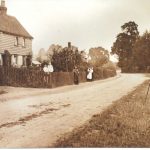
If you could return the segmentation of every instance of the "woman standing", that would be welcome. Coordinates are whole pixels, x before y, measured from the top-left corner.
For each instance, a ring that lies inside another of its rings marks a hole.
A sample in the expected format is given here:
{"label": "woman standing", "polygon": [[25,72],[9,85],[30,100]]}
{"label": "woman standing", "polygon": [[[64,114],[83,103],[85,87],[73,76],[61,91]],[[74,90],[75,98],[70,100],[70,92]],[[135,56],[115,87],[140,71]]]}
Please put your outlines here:
{"label": "woman standing", "polygon": [[88,81],[92,81],[93,77],[93,68],[88,68],[87,72],[88,70],[87,79]]}
{"label": "woman standing", "polygon": [[74,82],[76,85],[79,84],[79,71],[77,67],[75,66],[73,70],[74,76]]}

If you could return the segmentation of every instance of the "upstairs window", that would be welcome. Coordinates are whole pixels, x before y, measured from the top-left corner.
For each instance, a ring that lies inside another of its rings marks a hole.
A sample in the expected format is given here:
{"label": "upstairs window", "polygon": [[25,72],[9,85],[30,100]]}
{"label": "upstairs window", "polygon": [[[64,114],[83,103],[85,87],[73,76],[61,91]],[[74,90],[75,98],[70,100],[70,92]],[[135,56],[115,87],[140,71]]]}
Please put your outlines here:
{"label": "upstairs window", "polygon": [[15,41],[14,45],[17,46],[19,46],[19,41],[18,37],[15,37]]}
{"label": "upstairs window", "polygon": [[22,47],[26,47],[26,40],[27,39],[23,38]]}

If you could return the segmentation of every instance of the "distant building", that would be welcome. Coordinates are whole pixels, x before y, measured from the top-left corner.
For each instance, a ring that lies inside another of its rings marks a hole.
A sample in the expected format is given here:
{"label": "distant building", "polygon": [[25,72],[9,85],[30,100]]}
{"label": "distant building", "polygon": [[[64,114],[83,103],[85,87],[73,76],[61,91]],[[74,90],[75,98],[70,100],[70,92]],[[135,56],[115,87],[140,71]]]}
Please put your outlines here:
{"label": "distant building", "polygon": [[73,52],[78,51],[78,47],[73,46],[70,41],[69,43],[68,41],[68,47],[65,47],[65,49],[75,51]]}
{"label": "distant building", "polygon": [[[32,55],[32,40],[33,38],[20,23],[15,17],[7,15],[7,8],[5,5],[5,0],[1,0],[0,9],[0,65],[7,65],[7,66],[11,65],[26,66],[27,60],[29,55]],[[6,58],[6,53],[9,54],[9,58]]]}

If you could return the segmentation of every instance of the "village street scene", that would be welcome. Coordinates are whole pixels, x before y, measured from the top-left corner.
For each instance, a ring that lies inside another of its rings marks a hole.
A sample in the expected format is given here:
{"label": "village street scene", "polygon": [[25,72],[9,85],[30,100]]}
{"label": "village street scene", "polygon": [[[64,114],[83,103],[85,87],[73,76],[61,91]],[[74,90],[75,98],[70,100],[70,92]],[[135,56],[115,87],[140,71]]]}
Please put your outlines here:
{"label": "village street scene", "polygon": [[[75,1],[63,0],[61,2],[57,0],[46,0],[43,2],[40,0],[22,1],[14,0],[0,0],[0,148],[89,148],[93,147],[100,148],[114,147],[117,148],[121,147],[126,148],[137,147],[150,148],[150,54],[150,23],[147,21],[150,3],[148,0],[144,0],[145,4],[141,5],[141,0],[131,0],[132,6],[128,7],[128,1],[121,3],[116,0],[104,1],[79,0]],[[141,13],[132,9],[133,5],[141,9]],[[109,21],[105,18],[112,15]],[[120,9],[122,14],[117,13]]]}

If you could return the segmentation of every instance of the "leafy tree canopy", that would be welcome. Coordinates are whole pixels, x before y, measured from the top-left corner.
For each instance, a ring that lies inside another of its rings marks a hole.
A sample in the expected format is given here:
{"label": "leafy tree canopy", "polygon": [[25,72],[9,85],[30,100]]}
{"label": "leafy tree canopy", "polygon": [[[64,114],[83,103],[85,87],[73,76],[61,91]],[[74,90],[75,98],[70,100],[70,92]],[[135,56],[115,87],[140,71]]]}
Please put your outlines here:
{"label": "leafy tree canopy", "polygon": [[135,44],[133,51],[133,54],[134,60],[139,71],[146,71],[147,69],[150,65],[150,34],[147,30],[141,37],[139,37]]}
{"label": "leafy tree canopy", "polygon": [[139,36],[138,26],[135,22],[129,21],[131,22],[125,23],[122,27],[121,25],[122,32],[118,34],[116,40],[113,45],[111,49],[111,54],[117,54],[119,59],[119,63],[118,64],[120,68],[121,66],[122,71],[125,72],[130,72],[132,68],[133,58],[132,56],[133,50],[134,45]]}
{"label": "leafy tree canopy", "polygon": [[104,65],[105,64],[109,61],[109,52],[103,48],[102,47],[99,47],[95,48],[91,48],[89,51],[89,55],[91,58],[92,59],[88,62],[95,67],[99,67]]}

